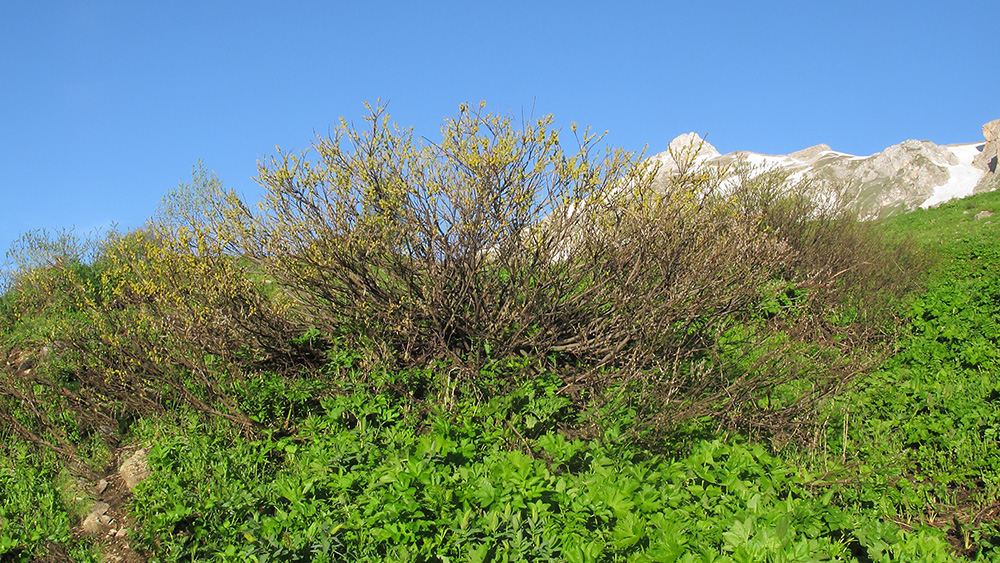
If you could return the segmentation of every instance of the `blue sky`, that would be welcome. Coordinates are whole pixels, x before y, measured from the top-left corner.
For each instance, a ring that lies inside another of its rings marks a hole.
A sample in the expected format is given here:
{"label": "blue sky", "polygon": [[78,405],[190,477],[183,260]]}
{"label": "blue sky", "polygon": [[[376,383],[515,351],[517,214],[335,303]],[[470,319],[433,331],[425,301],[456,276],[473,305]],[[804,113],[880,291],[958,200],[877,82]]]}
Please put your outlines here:
{"label": "blue sky", "polygon": [[1000,116],[996,1],[745,1],[619,2],[533,0],[417,2],[220,1],[122,2],[43,1],[4,2],[0,17],[0,85],[0,252],[27,229],[72,227],[81,232],[116,221],[122,229],[140,226],[165,193],[187,178],[199,158],[227,184],[254,200],[260,189],[253,180],[257,161],[275,153],[275,146],[300,150],[333,127],[340,116],[360,123],[364,101],[384,100],[396,122],[434,140],[442,119],[455,113],[460,102],[485,100],[492,110],[552,114],[565,129],[573,121],[607,131],[609,144],[656,154],[679,134],[695,130],[722,151],[786,153],[820,143],[854,154],[869,154],[912,137],[942,144],[980,141],[982,124]]}

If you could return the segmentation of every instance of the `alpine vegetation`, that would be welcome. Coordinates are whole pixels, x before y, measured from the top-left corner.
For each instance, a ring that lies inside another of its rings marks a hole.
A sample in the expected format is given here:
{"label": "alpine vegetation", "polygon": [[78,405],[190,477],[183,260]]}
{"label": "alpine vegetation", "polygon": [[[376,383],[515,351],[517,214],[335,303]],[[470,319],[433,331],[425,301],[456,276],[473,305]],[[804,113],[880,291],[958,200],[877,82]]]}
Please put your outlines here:
{"label": "alpine vegetation", "polygon": [[[127,560],[262,561],[413,560],[752,560],[879,559],[918,551],[944,555],[951,545],[939,535],[902,536],[897,505],[866,515],[861,508],[871,483],[847,467],[847,443],[881,426],[859,425],[850,415],[854,399],[912,328],[906,301],[923,286],[932,263],[927,252],[835,201],[813,199],[812,184],[738,161],[704,167],[700,148],[674,147],[667,160],[610,148],[587,128],[556,129],[552,116],[519,120],[487,111],[464,104],[434,140],[418,140],[376,104],[358,128],[345,121],[302,153],[279,152],[259,164],[260,203],[245,202],[199,164],[142,229],[88,238],[34,231],[13,246],[0,323],[9,366],[0,377],[0,487],[0,558],[22,561],[63,556],[96,561],[100,549]],[[149,470],[123,490],[108,476],[125,460]],[[50,505],[51,519],[28,509]]]}

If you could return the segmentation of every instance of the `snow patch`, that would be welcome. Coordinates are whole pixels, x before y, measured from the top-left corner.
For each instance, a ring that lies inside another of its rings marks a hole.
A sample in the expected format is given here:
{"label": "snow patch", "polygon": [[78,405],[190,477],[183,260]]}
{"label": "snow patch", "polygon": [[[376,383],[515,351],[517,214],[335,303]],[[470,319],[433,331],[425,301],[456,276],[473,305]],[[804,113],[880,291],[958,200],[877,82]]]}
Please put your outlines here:
{"label": "snow patch", "polygon": [[803,180],[810,171],[812,169],[806,168],[789,175],[787,180],[789,184],[795,184]]}
{"label": "snow patch", "polygon": [[947,168],[949,173],[949,179],[945,184],[935,187],[933,195],[922,203],[920,207],[926,209],[953,199],[966,197],[972,194],[975,187],[986,172],[974,166],[972,162],[979,153],[979,147],[983,143],[972,143],[960,145],[951,145],[942,147],[957,157],[959,164],[953,165],[945,163],[938,163]]}
{"label": "snow patch", "polygon": [[786,156],[780,156],[766,155],[754,153],[746,153],[746,161],[755,168],[759,168],[765,171],[769,171],[778,168],[785,168],[794,163],[795,161]]}

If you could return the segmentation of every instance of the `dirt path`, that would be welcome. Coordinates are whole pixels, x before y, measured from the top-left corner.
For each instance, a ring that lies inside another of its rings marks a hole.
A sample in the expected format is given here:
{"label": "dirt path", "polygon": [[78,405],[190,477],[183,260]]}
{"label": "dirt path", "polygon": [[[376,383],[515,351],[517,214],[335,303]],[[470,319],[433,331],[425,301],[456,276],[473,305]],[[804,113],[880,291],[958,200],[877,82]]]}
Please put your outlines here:
{"label": "dirt path", "polygon": [[130,538],[133,528],[133,520],[128,511],[129,503],[132,498],[131,489],[148,475],[148,467],[145,463],[146,450],[133,447],[119,449],[115,457],[117,469],[95,482],[89,484],[89,492],[94,494],[96,501],[79,524],[73,530],[74,538],[89,537],[102,547],[104,563],[146,563],[147,559],[141,552],[132,548]]}

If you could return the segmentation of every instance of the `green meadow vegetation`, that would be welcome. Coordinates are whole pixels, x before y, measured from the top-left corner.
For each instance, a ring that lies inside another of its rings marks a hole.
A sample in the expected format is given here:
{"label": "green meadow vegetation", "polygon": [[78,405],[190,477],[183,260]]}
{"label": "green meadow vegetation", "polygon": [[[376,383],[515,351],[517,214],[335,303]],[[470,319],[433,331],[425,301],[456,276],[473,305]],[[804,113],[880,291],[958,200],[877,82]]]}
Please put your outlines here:
{"label": "green meadow vegetation", "polygon": [[[0,343],[8,361],[0,376],[0,562],[65,561],[291,561],[640,561],[741,562],[1000,560],[1000,274],[1000,230],[979,211],[1000,211],[1000,194],[988,193],[876,222],[858,222],[847,209],[817,203],[779,174],[748,169],[698,170],[690,153],[673,155],[682,166],[665,180],[638,155],[607,148],[590,130],[557,131],[549,117],[520,122],[466,105],[443,125],[441,142],[418,141],[390,121],[383,106],[372,106],[364,124],[342,126],[301,154],[279,152],[258,167],[263,201],[251,207],[199,164],[140,230],[83,236],[70,231],[28,233],[11,247],[0,309]],[[117,508],[127,515],[127,537],[82,534],[80,523],[98,497],[91,487],[138,447],[147,448],[151,473]]]}

